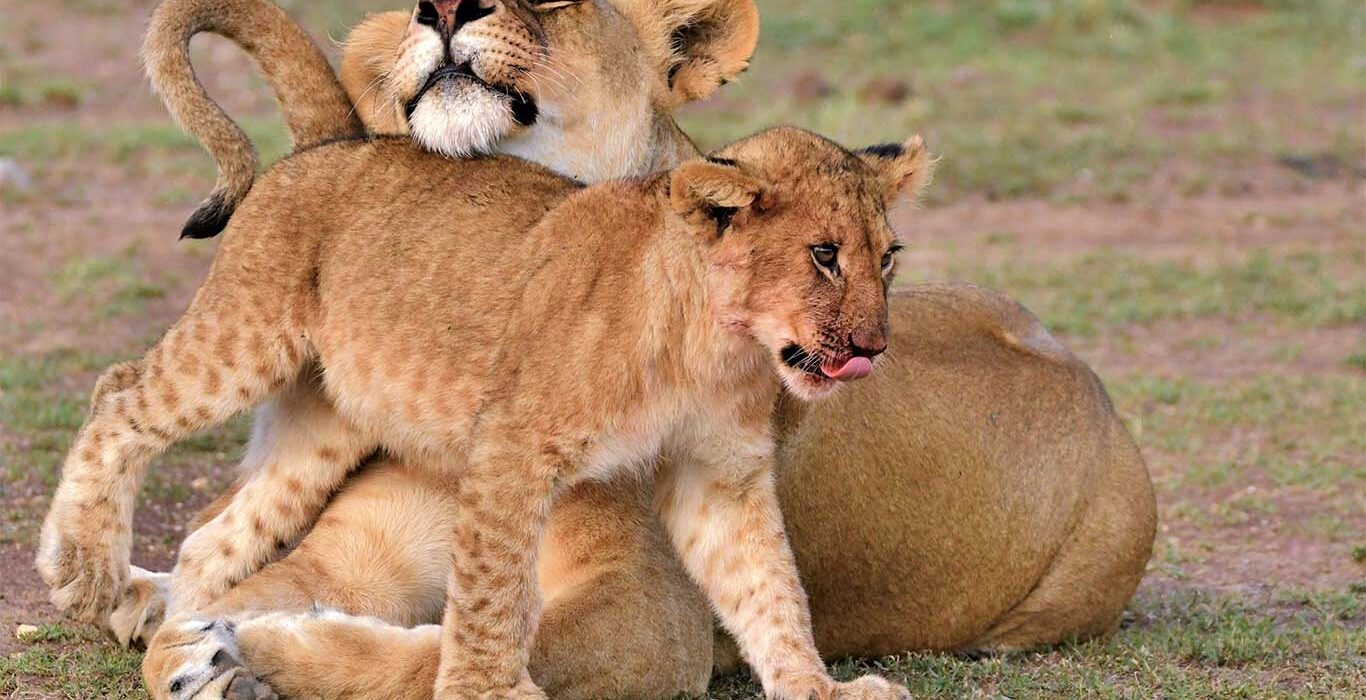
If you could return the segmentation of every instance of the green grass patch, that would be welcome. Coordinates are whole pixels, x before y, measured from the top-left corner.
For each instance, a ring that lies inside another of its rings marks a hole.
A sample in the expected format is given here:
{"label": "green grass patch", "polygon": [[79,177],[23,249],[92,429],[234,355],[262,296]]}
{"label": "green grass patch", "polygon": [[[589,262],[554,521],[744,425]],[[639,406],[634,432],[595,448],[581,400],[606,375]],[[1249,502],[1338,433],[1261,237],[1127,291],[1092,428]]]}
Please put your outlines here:
{"label": "green grass patch", "polygon": [[[1366,378],[1262,375],[1255,378],[1214,382],[1135,375],[1111,378],[1106,383],[1118,409],[1142,444],[1183,457],[1184,469],[1171,477],[1170,488],[1192,487],[1215,488],[1259,481],[1276,486],[1309,489],[1350,499],[1350,494],[1366,486],[1366,467],[1360,459],[1366,450]],[[1229,508],[1249,512],[1256,504],[1234,504]]]}
{"label": "green grass patch", "polygon": [[[1268,3],[1238,21],[1203,22],[1190,4],[1160,5],[1129,0],[976,0],[910,3],[882,0],[815,5],[801,0],[759,0],[763,28],[751,71],[719,93],[718,102],[686,112],[682,124],[705,144],[717,145],[775,123],[796,123],[852,145],[900,139],[924,131],[933,149],[944,156],[932,198],[949,199],[962,195],[1128,199],[1171,156],[1270,162],[1290,148],[1290,133],[1353,164],[1366,158],[1366,122],[1346,116],[1358,110],[1363,76],[1357,55],[1366,35],[1366,5],[1345,0]],[[861,100],[859,87],[875,76],[895,77],[912,85],[911,98],[895,105]],[[816,71],[834,88],[828,95],[812,98],[796,95],[787,82],[796,71]],[[1205,177],[1236,180],[1237,169],[1217,168]],[[1250,102],[1271,106],[1248,118],[1244,106]],[[1342,115],[1315,119],[1307,132],[1306,114]],[[1171,122],[1186,122],[1195,127],[1172,130]],[[1202,191],[1220,183],[1190,183]]]}
{"label": "green grass patch", "polygon": [[948,276],[996,288],[1018,299],[1036,313],[1050,328],[1087,337],[1126,324],[1149,324],[1163,320],[1208,317],[1236,318],[1261,313],[1309,326],[1338,325],[1366,321],[1366,279],[1340,280],[1329,267],[1346,260],[1359,269],[1366,261],[1366,253],[1359,251],[1331,257],[1318,253],[1274,254],[1259,250],[1238,261],[1203,266],[1191,262],[1147,260],[1114,250],[1103,250],[1064,262],[998,261],[951,265]]}
{"label": "green grass patch", "polygon": [[54,278],[54,285],[59,296],[65,303],[79,303],[96,306],[102,319],[143,312],[145,301],[165,297],[165,289],[147,281],[137,246],[133,244],[112,256],[74,257],[59,268]]}
{"label": "green grass patch", "polygon": [[[89,396],[98,372],[115,362],[116,358],[72,351],[53,353],[37,357],[0,357],[0,421],[7,439],[1,453],[0,486],[22,484],[45,489],[55,486],[61,462],[75,434],[87,416]],[[195,434],[176,444],[159,460],[171,467],[202,460],[227,461],[239,454],[249,432],[249,418],[244,415],[224,425]],[[158,474],[155,467],[145,487],[153,498],[169,501],[183,501],[189,492],[174,474]]]}
{"label": "green grass patch", "polygon": [[[13,129],[0,133],[0,157],[13,157],[21,160],[40,163],[78,157],[84,161],[94,156],[113,165],[130,166],[136,160],[161,158],[168,159],[160,168],[167,171],[186,171],[209,177],[213,175],[213,163],[201,152],[197,140],[167,120],[155,122],[133,122],[113,123],[95,127],[74,127],[70,124],[52,123]],[[260,152],[263,163],[270,163],[289,152],[290,144],[287,130],[277,119],[243,118],[240,123]]]}
{"label": "green grass patch", "polygon": [[0,106],[20,107],[25,106],[57,106],[71,108],[78,107],[90,90],[87,86],[63,77],[43,77],[21,74],[16,71],[0,72]]}
{"label": "green grass patch", "polygon": [[[919,654],[835,665],[835,676],[846,680],[865,673],[880,673],[906,683],[916,698],[1004,697],[1019,700],[1070,698],[1270,698],[1352,697],[1366,679],[1362,655],[1366,639],[1361,622],[1361,594],[1349,593],[1309,596],[1291,593],[1278,601],[1257,603],[1196,592],[1185,591],[1162,594],[1140,594],[1131,611],[1133,620],[1112,639],[1067,645],[1053,651],[976,659],[938,654]],[[722,699],[755,698],[760,689],[744,675],[724,678],[714,682],[707,696]]]}
{"label": "green grass patch", "polygon": [[[1056,698],[1230,698],[1259,699],[1350,697],[1366,682],[1366,626],[1362,626],[1366,592],[1356,590],[1307,592],[1283,589],[1256,600],[1218,596],[1198,591],[1142,592],[1132,605],[1128,623],[1111,639],[1068,644],[1053,650],[973,659],[948,654],[922,653],[833,664],[832,672],[845,681],[866,673],[878,673],[907,684],[916,698],[1008,697],[1014,700],[1052,700]],[[0,658],[0,690],[15,697],[144,698],[137,680],[139,654],[117,648],[92,632],[48,625],[38,641],[8,658]],[[745,673],[714,680],[706,697],[727,700],[760,698],[760,688]]]}
{"label": "green grass patch", "polygon": [[0,656],[0,695],[17,700],[29,698],[63,698],[75,700],[115,698],[147,698],[140,681],[141,653],[125,649],[110,643],[93,630],[69,628],[57,625],[44,625],[40,629],[38,638],[21,651],[7,656]]}

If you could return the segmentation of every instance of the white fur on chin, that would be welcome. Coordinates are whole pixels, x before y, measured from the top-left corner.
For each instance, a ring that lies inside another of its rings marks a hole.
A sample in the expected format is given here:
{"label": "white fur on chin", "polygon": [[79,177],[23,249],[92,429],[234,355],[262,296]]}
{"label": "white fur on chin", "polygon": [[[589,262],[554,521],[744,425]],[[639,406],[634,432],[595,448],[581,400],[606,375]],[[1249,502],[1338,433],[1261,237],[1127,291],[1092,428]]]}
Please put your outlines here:
{"label": "white fur on chin", "polygon": [[420,100],[410,119],[411,136],[425,149],[455,158],[493,152],[497,142],[519,128],[506,98],[472,86],[442,86],[432,90]]}

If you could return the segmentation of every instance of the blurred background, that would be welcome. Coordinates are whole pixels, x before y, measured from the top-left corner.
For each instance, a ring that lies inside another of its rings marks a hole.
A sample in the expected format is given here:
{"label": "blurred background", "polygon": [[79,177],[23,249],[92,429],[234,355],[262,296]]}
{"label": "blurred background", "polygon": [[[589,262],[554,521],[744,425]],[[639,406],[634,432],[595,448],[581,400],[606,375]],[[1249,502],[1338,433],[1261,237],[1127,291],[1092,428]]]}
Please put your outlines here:
{"label": "blurred background", "polygon": [[[855,146],[923,132],[944,161],[925,208],[897,222],[911,247],[902,280],[958,279],[995,287],[1022,301],[1099,372],[1149,461],[1162,519],[1150,571],[1116,638],[999,660],[917,655],[877,662],[886,672],[905,676],[918,697],[1366,697],[1366,265],[1366,3],[1361,0],[846,0],[840,3],[759,0],[763,29],[751,71],[682,116],[684,128],[708,146],[778,123],[796,123]],[[181,223],[212,183],[212,163],[172,123],[141,77],[137,52],[151,0],[0,0],[0,622],[0,695],[27,698],[139,697],[136,654],[105,643],[92,631],[58,622],[32,569],[32,542],[62,455],[81,420],[94,376],[104,365],[136,354],[176,317],[201,279],[216,243],[176,241]],[[242,421],[181,444],[148,481],[137,524],[139,565],[165,569],[193,511],[223,489],[246,436]],[[288,147],[268,92],[251,63],[228,43],[207,36],[196,42],[196,66],[207,84],[272,157]],[[406,7],[398,0],[281,1],[329,49],[365,11]],[[712,688],[721,697],[752,697],[757,688],[731,678]],[[39,627],[18,641],[19,623]]]}

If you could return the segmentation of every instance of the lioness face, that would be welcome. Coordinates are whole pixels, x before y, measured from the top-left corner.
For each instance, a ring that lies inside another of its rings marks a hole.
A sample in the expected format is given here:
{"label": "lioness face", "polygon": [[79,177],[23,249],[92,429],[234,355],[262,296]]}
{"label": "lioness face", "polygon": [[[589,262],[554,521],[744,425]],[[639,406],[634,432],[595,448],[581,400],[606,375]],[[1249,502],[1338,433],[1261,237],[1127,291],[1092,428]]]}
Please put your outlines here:
{"label": "lioness face", "polygon": [[409,125],[415,138],[431,149],[456,157],[490,149],[493,143],[516,130],[533,125],[538,117],[535,69],[545,61],[546,47],[539,14],[552,10],[539,8],[567,3],[534,3],[517,0],[421,0],[412,12],[393,67],[385,80],[392,104],[401,111],[402,121]]}
{"label": "lioness face", "polygon": [[811,134],[790,129],[775,129],[734,144],[707,161],[686,164],[673,173],[670,194],[676,209],[706,231],[709,224],[717,239],[708,249],[709,285],[715,313],[724,326],[749,335],[766,347],[784,384],[798,397],[813,399],[831,394],[840,383],[866,377],[888,344],[887,297],[901,247],[887,222],[888,201],[924,186],[930,163],[919,140],[853,153]]}
{"label": "lioness face", "polygon": [[751,0],[421,0],[411,12],[384,13],[367,18],[348,38],[341,75],[363,121],[376,133],[409,133],[427,149],[454,156],[494,151],[519,155],[586,181],[650,172],[663,161],[660,119],[680,103],[701,97],[745,67],[754,45],[758,20]]}

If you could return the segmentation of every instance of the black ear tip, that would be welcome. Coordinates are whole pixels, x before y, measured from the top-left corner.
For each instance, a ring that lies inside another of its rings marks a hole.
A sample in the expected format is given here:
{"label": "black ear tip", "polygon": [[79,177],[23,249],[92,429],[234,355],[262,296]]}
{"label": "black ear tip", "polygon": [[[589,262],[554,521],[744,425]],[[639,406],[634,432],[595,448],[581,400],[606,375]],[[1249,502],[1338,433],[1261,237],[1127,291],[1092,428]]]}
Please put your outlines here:
{"label": "black ear tip", "polygon": [[234,203],[229,202],[216,193],[203,202],[190,217],[184,226],[181,233],[180,238],[203,239],[214,237],[223,231],[231,217],[235,208]]}
{"label": "black ear tip", "polygon": [[896,143],[883,143],[869,146],[859,149],[859,154],[865,154],[880,158],[897,158],[903,155],[905,151],[904,147],[900,144]]}

